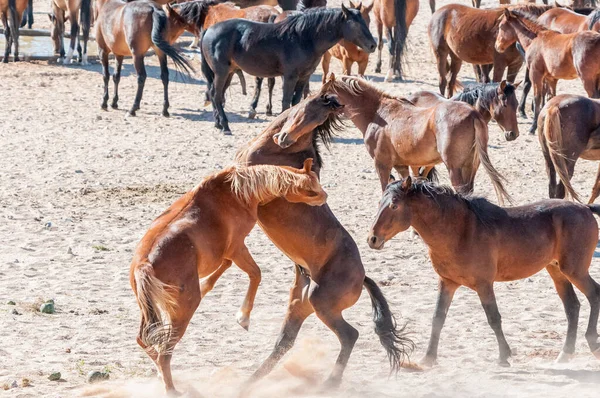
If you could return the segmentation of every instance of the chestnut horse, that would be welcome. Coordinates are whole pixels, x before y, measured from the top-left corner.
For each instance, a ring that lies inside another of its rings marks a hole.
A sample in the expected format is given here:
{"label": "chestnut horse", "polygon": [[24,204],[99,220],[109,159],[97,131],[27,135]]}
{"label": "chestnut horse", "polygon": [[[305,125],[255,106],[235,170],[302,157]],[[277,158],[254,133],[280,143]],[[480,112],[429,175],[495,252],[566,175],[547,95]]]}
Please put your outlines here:
{"label": "chestnut horse", "polygon": [[[436,59],[439,75],[439,87],[441,95],[450,97],[454,95],[457,78],[463,62],[486,67],[480,68],[482,72],[477,72],[479,82],[488,82],[487,65],[493,64],[493,82],[500,82],[503,78],[504,72],[508,67],[506,79],[510,82],[514,82],[523,62],[523,57],[514,45],[509,47],[504,53],[495,52],[494,45],[498,30],[499,20],[504,8],[488,9],[478,9],[458,4],[449,4],[436,11],[432,16],[428,29],[430,43]],[[540,15],[552,7],[532,4],[510,5],[511,9],[526,9],[533,14]]]}
{"label": "chestnut horse", "polygon": [[388,45],[388,49],[390,56],[388,72],[385,79],[387,81],[391,81],[395,78],[402,80],[402,65],[408,30],[419,10],[419,0],[374,0],[373,7],[373,11],[378,37],[378,54],[375,72],[381,74],[383,39],[383,27],[385,29]]}
{"label": "chestnut horse", "polygon": [[589,274],[589,268],[598,240],[598,226],[593,214],[600,215],[600,207],[583,205],[560,200],[546,200],[519,207],[505,208],[497,206],[482,198],[470,198],[454,193],[448,188],[433,185],[425,181],[413,181],[409,178],[390,184],[384,193],[368,239],[369,246],[374,249],[382,249],[386,241],[412,226],[427,245],[433,268],[439,276],[439,291],[428,348],[422,362],[426,367],[436,363],[440,334],[455,291],[463,285],[477,292],[489,323],[495,334],[499,345],[499,365],[510,366],[508,361],[511,351],[502,331],[501,319],[494,292],[494,282],[506,282],[528,278],[545,268],[553,280],[559,296],[563,302],[568,324],[567,337],[558,361],[567,362],[574,354],[580,305],[572,285],[575,285],[587,298],[591,306],[586,338],[592,353],[600,360],[600,344],[598,340],[597,326],[600,304],[600,286]]}
{"label": "chestnut horse", "polygon": [[[574,172],[575,164],[578,158],[590,160],[600,160],[600,100],[590,99],[582,96],[572,95],[560,95],[550,99],[539,114],[538,135],[546,163],[546,168],[549,179],[549,197],[554,198],[564,198],[566,193],[576,200],[580,200],[570,182]],[[600,166],[588,204],[593,203],[600,193]]]}
{"label": "chestnut horse", "polygon": [[0,0],[0,16],[4,28],[5,42],[5,49],[3,63],[8,63],[8,59],[14,42],[13,58],[15,62],[19,62],[19,29],[24,12],[28,6],[28,0]]}
{"label": "chestnut horse", "polygon": [[[52,14],[50,14],[50,19],[52,23],[51,35],[54,47],[54,52],[59,54],[59,60],[66,64],[70,64],[75,49],[76,43],[79,56],[79,60],[83,65],[87,65],[87,46],[92,20],[91,0],[52,0]],[[68,19],[71,27],[70,32],[70,44],[65,58],[64,42],[65,23]],[[83,52],[79,40],[79,34],[80,26],[83,38]]]}
{"label": "chestnut horse", "polygon": [[523,47],[526,52],[526,58],[529,74],[534,90],[534,119],[529,133],[534,135],[537,128],[537,119],[545,92],[544,83],[551,95],[556,95],[556,86],[559,79],[573,80],[579,76],[589,97],[596,98],[600,96],[600,45],[600,33],[589,31],[567,34],[562,34],[545,28],[532,20],[528,14],[519,10],[512,10],[505,9],[501,20],[495,45],[497,51],[502,52],[518,41]]}
{"label": "chestnut horse", "polygon": [[243,241],[256,224],[258,207],[278,198],[297,203],[318,206],[325,204],[327,196],[320,185],[317,174],[311,171],[312,159],[307,159],[302,170],[267,165],[255,166],[233,166],[206,178],[197,186],[174,203],[155,220],[137,247],[130,269],[130,282],[137,299],[142,315],[137,341],[155,363],[168,393],[176,394],[171,375],[170,362],[174,348],[183,335],[202,298],[209,292],[213,285],[200,284],[198,278],[208,277],[225,264],[230,267],[232,261],[250,276],[250,283],[247,294],[239,313],[238,320],[242,326],[247,327],[255,296],[262,274]]}
{"label": "chestnut horse", "polygon": [[[295,280],[290,291],[288,311],[276,344],[270,355],[254,373],[253,379],[258,379],[269,373],[292,346],[305,319],[313,312],[339,338],[341,349],[332,373],[326,381],[326,385],[335,386],[340,383],[345,368],[359,334],[344,318],[342,312],[356,303],[364,286],[369,293],[374,312],[375,331],[387,353],[392,370],[398,371],[405,355],[412,349],[413,344],[405,335],[404,328],[398,328],[384,296],[375,282],[366,276],[359,252],[355,242],[327,205],[312,208],[302,204],[294,204],[278,199],[258,208],[258,222],[261,228],[280,250],[286,254],[295,264]],[[239,151],[235,159],[242,164],[269,164],[293,166],[301,165],[306,158],[315,158],[314,171],[319,174],[323,163],[319,153],[319,142],[328,145],[332,134],[339,125],[337,113],[332,113],[329,118],[291,146],[283,148],[276,144],[276,138],[290,114],[288,109],[281,114],[257,137]],[[316,93],[304,101],[309,101],[316,96],[322,99],[339,112],[341,107],[334,99]]]}
{"label": "chestnut horse", "polygon": [[132,55],[137,75],[137,93],[129,115],[134,116],[139,108],[146,78],[146,71],[144,63],[145,54],[150,48],[154,49],[159,60],[164,91],[163,116],[169,116],[168,84],[169,80],[169,71],[167,65],[167,57],[171,58],[175,66],[188,73],[191,68],[189,61],[171,45],[184,31],[192,28],[167,4],[164,9],[151,1],[135,1],[127,3],[120,0],[97,0],[96,40],[103,68],[104,88],[104,94],[101,108],[106,110],[109,97],[108,90],[109,77],[108,56],[111,52],[115,54],[116,66],[113,78],[114,82],[114,94],[112,104],[113,109],[118,109],[118,88],[124,56]]}
{"label": "chestnut horse", "polygon": [[[358,76],[364,76],[368,64],[369,54],[361,49],[353,43],[342,40],[341,41],[324,54],[322,60],[321,65],[323,70],[322,81],[324,84],[329,73],[329,67],[332,56],[342,61],[343,74],[347,75],[351,74],[352,65],[357,62],[358,66]],[[374,3],[372,2],[366,6],[361,3],[356,4],[350,0],[351,7],[359,10],[368,28],[370,24],[370,19],[369,14],[373,7]]]}
{"label": "chestnut horse", "polygon": [[[458,192],[467,193],[472,192],[476,172],[481,162],[491,179],[500,202],[505,198],[511,200],[502,183],[503,178],[492,165],[487,152],[488,130],[483,118],[471,105],[453,101],[440,101],[437,105],[427,108],[418,107],[407,99],[386,94],[362,79],[345,76],[338,80],[332,75],[320,92],[330,95],[335,95],[346,115],[362,133],[367,150],[375,162],[375,167],[380,180],[382,191],[386,188],[392,168],[403,176],[407,176],[409,167],[426,169],[425,176],[435,165],[443,162],[447,167],[452,184]],[[277,139],[278,144],[284,148],[292,145],[331,115],[336,109],[317,96],[311,101],[307,101],[293,110]]]}
{"label": "chestnut horse", "polygon": [[[516,114],[518,105],[518,101],[516,95],[516,90],[520,83],[513,84],[504,80],[500,83],[483,83],[467,86],[462,92],[455,95],[450,100],[465,102],[474,107],[481,115],[487,125],[492,118],[496,121],[505,134],[506,141],[514,141],[519,135],[518,123]],[[406,97],[407,99],[419,107],[428,107],[435,106],[440,102],[449,100],[438,94],[428,91],[420,91]]]}

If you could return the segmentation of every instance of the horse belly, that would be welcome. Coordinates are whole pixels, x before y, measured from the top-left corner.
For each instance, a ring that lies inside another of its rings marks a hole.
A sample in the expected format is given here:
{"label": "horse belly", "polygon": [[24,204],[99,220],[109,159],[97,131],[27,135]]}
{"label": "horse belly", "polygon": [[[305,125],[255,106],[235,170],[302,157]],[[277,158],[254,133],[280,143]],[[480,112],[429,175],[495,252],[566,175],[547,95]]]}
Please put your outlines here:
{"label": "horse belly", "polygon": [[494,40],[484,42],[482,45],[473,45],[474,41],[471,37],[459,37],[455,39],[449,35],[447,38],[447,42],[451,50],[464,62],[475,64],[492,64],[494,61]]}

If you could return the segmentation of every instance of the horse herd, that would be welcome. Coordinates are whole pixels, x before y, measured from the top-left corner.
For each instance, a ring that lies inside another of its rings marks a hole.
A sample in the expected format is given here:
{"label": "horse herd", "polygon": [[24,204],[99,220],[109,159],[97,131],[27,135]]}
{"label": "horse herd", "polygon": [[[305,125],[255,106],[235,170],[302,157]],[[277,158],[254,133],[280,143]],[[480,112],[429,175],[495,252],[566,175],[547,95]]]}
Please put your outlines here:
{"label": "horse herd", "polygon": [[[385,80],[401,79],[407,32],[418,10],[418,0],[376,0],[372,3],[326,8],[324,2],[284,1],[282,13],[272,4],[241,7],[217,0],[201,0],[163,5],[150,1],[95,0],[53,1],[53,35],[56,53],[68,64],[76,47],[84,64],[90,26],[94,23],[104,82],[102,109],[109,108],[109,54],[116,56],[111,107],[118,108],[118,88],[124,56],[132,56],[139,84],[130,115],[135,115],[140,106],[146,76],[144,57],[151,48],[158,57],[164,89],[163,116],[169,116],[167,57],[186,74],[193,70],[191,61],[172,44],[187,30],[199,39],[201,69],[207,83],[206,100],[212,103],[216,127],[231,134],[224,108],[224,94],[236,74],[245,90],[244,72],[257,78],[249,116],[254,118],[263,78],[268,78],[269,96],[267,114],[271,114],[274,77],[283,77],[282,112],[259,135],[238,150],[234,165],[210,176],[168,208],[153,223],[138,246],[130,268],[130,281],[142,314],[137,341],[154,362],[169,394],[176,394],[170,367],[173,351],[202,299],[233,263],[249,275],[249,285],[236,321],[247,330],[262,272],[243,241],[257,222],[273,243],[296,264],[285,322],[272,352],[251,377],[254,381],[268,374],[292,346],[304,321],[312,312],[338,337],[341,347],[335,366],[325,385],[338,386],[359,334],[343,317],[342,312],[356,303],[364,286],[372,300],[374,328],[388,357],[392,371],[397,371],[415,346],[402,326],[398,325],[379,286],[367,276],[356,243],[326,204],[327,196],[318,180],[323,166],[319,147],[331,144],[333,134],[343,128],[342,116],[357,127],[374,162],[383,195],[368,237],[368,246],[377,250],[399,233],[412,227],[428,247],[431,261],[439,277],[439,293],[429,343],[421,365],[432,366],[436,362],[441,331],[455,291],[463,285],[476,291],[499,344],[499,365],[508,366],[511,351],[503,333],[493,283],[526,278],[546,268],[564,305],[568,323],[566,340],[557,361],[568,361],[574,353],[580,306],[574,286],[590,301],[590,318],[585,336],[592,353],[600,359],[597,325],[600,308],[600,287],[587,272],[598,241],[598,226],[592,214],[600,215],[600,207],[592,204],[600,192],[600,169],[588,205],[562,200],[544,200],[524,206],[502,208],[484,199],[470,197],[480,164],[492,181],[499,203],[513,202],[488,154],[488,123],[494,119],[510,142],[519,136],[517,113],[525,114],[525,99],[531,85],[534,89],[532,133],[538,134],[547,167],[550,198],[579,197],[570,183],[577,158],[600,159],[600,48],[600,10],[519,3],[486,10],[452,3],[435,11],[435,1],[430,1],[432,13],[428,33],[439,74],[439,93],[420,91],[405,97],[391,96],[364,79],[370,53],[379,50],[375,71],[380,74],[384,26],[391,58]],[[18,0],[1,9],[7,39],[5,63],[14,41],[14,58],[18,59],[18,24],[26,7]],[[326,72],[332,56],[342,60],[344,77],[324,73],[322,87],[310,93],[308,82],[320,61]],[[589,97],[556,93],[557,80],[580,78]],[[456,79],[463,62],[473,63],[479,83],[464,88]],[[525,60],[527,68],[523,97],[519,105],[515,78]],[[445,164],[453,189],[437,185],[436,164]],[[66,19],[71,23],[71,44],[65,56],[62,40]],[[377,23],[378,42],[369,31],[370,11]],[[359,77],[349,76],[353,62],[358,64]],[[83,29],[83,49],[79,45],[79,20]]]}

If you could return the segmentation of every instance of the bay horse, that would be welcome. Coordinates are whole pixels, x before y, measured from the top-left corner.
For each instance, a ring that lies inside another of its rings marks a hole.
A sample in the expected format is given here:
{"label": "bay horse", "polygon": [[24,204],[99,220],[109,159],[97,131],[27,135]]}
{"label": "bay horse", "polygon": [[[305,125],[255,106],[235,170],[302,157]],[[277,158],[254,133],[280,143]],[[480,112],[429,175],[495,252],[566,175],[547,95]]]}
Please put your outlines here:
{"label": "bay horse", "polygon": [[8,58],[14,45],[13,58],[15,62],[19,62],[19,29],[24,12],[28,6],[28,0],[0,0],[0,18],[4,27],[5,43],[5,49],[3,63],[8,63]]}
{"label": "bay horse", "polygon": [[323,54],[342,39],[352,42],[368,53],[376,49],[376,43],[359,11],[342,5],[341,9],[315,8],[287,17],[284,21],[272,25],[237,19],[222,22],[209,28],[204,34],[201,45],[202,57],[202,70],[210,90],[216,127],[226,134],[232,134],[223,107],[224,89],[232,73],[238,69],[257,77],[270,77],[283,76],[283,87],[282,110],[286,109],[300,101],[305,86]]}
{"label": "bay horse", "polygon": [[[339,59],[342,63],[343,75],[350,75],[353,63],[358,63],[358,76],[364,76],[368,64],[369,54],[361,49],[353,43],[342,40],[324,54],[321,62],[321,66],[323,71],[322,78],[322,82],[325,83],[328,75],[330,62],[332,57]],[[356,4],[350,0],[350,6],[359,10],[368,28],[370,24],[370,19],[369,15],[374,5],[374,1],[367,5],[360,3]]]}
{"label": "bay horse", "polygon": [[[538,135],[546,165],[546,169],[549,179],[549,198],[563,198],[568,195],[579,202],[579,196],[570,183],[577,159],[600,160],[600,100],[574,95],[560,95],[549,100],[540,112],[538,126]],[[598,172],[588,204],[592,204],[600,193],[600,166]]]}
{"label": "bay horse", "polygon": [[127,3],[120,0],[97,0],[96,40],[103,69],[104,93],[101,108],[106,111],[109,97],[108,90],[109,77],[108,56],[111,52],[115,54],[116,62],[115,72],[113,76],[114,86],[114,94],[111,108],[118,109],[118,88],[124,56],[132,56],[137,75],[137,92],[133,105],[128,114],[133,117],[139,109],[147,74],[144,63],[145,54],[149,49],[153,48],[159,60],[164,93],[162,116],[168,117],[169,100],[168,95],[169,71],[167,65],[167,56],[173,61],[176,67],[187,73],[191,70],[190,62],[171,45],[185,30],[191,29],[184,19],[168,5],[163,8],[151,1],[134,1]]}
{"label": "bay horse", "polygon": [[247,324],[261,277],[260,269],[253,259],[244,241],[257,222],[257,208],[277,198],[318,207],[325,203],[327,196],[320,185],[317,174],[311,171],[312,159],[307,159],[302,170],[268,165],[252,166],[233,166],[206,178],[192,190],[180,198],[155,220],[137,247],[130,268],[130,282],[142,314],[137,341],[156,365],[168,394],[177,394],[172,379],[170,364],[174,348],[183,335],[201,300],[212,287],[200,284],[198,279],[211,275],[223,264],[230,266],[232,262],[249,275],[250,284],[238,318],[241,324]]}
{"label": "bay horse", "polygon": [[[516,90],[521,83],[513,84],[505,80],[499,83],[481,83],[467,86],[462,92],[458,93],[451,98],[449,100],[465,102],[474,107],[482,116],[487,125],[492,119],[496,121],[505,134],[506,141],[514,141],[519,135],[517,113],[518,101],[516,95]],[[429,91],[419,91],[406,97],[411,102],[417,106],[422,107],[427,107],[436,106],[439,102],[448,101],[447,99],[439,94]]]}
{"label": "bay horse", "polygon": [[439,278],[438,296],[428,348],[421,363],[426,366],[433,366],[437,359],[440,334],[455,291],[463,285],[477,292],[489,323],[496,336],[499,347],[499,366],[510,366],[508,361],[511,351],[502,330],[501,319],[494,292],[494,282],[506,282],[528,278],[545,268],[553,279],[557,292],[563,303],[568,322],[567,337],[557,361],[566,362],[574,355],[580,304],[574,291],[573,284],[587,297],[591,307],[586,339],[593,354],[600,360],[600,344],[598,340],[597,326],[600,304],[600,286],[589,274],[589,268],[598,240],[598,226],[593,214],[600,215],[600,207],[583,205],[561,200],[545,200],[523,206],[508,208],[499,207],[482,198],[472,198],[453,193],[451,189],[430,184],[426,181],[414,181],[408,178],[391,183],[384,192],[368,238],[369,247],[377,250],[382,249],[386,241],[412,226],[427,245],[431,262]]}
{"label": "bay horse", "polygon": [[[477,68],[478,81],[486,83],[490,80],[487,74],[489,70],[488,65],[493,65],[493,82],[500,82],[503,78],[505,70],[507,70],[506,80],[513,83],[523,63],[523,57],[514,44],[501,53],[495,50],[494,45],[498,31],[499,20],[504,8],[486,9],[478,9],[458,4],[449,4],[439,9],[433,14],[428,27],[428,34],[432,50],[435,56],[439,75],[439,89],[442,96],[453,97],[457,81],[457,77],[463,62],[467,62],[477,66],[486,66]],[[525,9],[534,15],[540,15],[552,7],[532,4],[517,4],[509,7],[513,9]]]}
{"label": "bay horse", "polygon": [[[51,32],[54,48],[54,52],[59,54],[59,59],[65,64],[70,64],[72,59],[76,44],[79,55],[79,61],[83,65],[87,65],[87,47],[92,19],[92,0],[51,0],[52,14],[49,14],[52,25]],[[70,44],[67,53],[65,57],[64,41],[65,23],[68,19],[71,27],[70,32]],[[81,27],[83,43],[83,52],[79,40],[79,33]]]}
{"label": "bay horse", "polygon": [[389,68],[385,80],[390,81],[397,79],[402,80],[402,65],[408,30],[419,10],[419,0],[374,0],[373,7],[373,13],[378,36],[378,53],[375,73],[381,73],[383,38],[383,32],[384,26],[388,44],[388,50],[390,55]]}
{"label": "bay horse", "polygon": [[[277,247],[295,263],[295,280],[291,287],[287,314],[275,346],[270,355],[253,374],[252,380],[257,380],[268,374],[293,345],[303,323],[313,312],[339,339],[341,347],[335,366],[325,384],[334,387],[340,384],[348,361],[359,334],[344,318],[342,312],[356,303],[364,286],[371,299],[376,333],[387,354],[392,371],[397,371],[414,345],[406,335],[404,327],[398,327],[395,319],[382,292],[375,282],[366,276],[358,248],[352,237],[340,223],[327,204],[319,207],[310,207],[278,199],[258,208],[258,222],[260,227]],[[340,129],[339,112],[342,106],[332,97],[323,97],[336,112],[293,145],[283,148],[276,144],[276,137],[290,115],[290,109],[283,112],[269,124],[263,132],[240,150],[236,156],[237,163],[252,165],[263,164],[282,165],[296,167],[309,158],[315,158],[313,169],[319,175],[323,165],[319,149],[320,143],[328,147],[334,133]],[[318,91],[303,101],[322,96]]]}
{"label": "bay horse", "polygon": [[[435,165],[443,162],[447,167],[452,185],[458,192],[467,193],[472,192],[477,169],[481,163],[491,179],[500,202],[505,198],[511,200],[502,183],[503,178],[493,166],[487,152],[488,130],[483,118],[471,105],[453,101],[440,101],[437,105],[427,108],[418,107],[407,99],[386,94],[362,79],[345,76],[338,80],[332,75],[320,91],[326,95],[334,95],[343,107],[343,112],[361,132],[368,152],[374,160],[382,191],[386,188],[392,168],[403,176],[407,176],[409,167],[416,169],[424,167],[426,176]],[[336,110],[317,96],[311,101],[306,101],[294,109],[280,133],[276,136],[278,144],[284,148],[292,145],[325,120]]]}
{"label": "bay horse", "polygon": [[556,95],[556,86],[559,79],[571,80],[579,77],[583,83],[584,88],[590,97],[595,98],[600,97],[600,33],[589,31],[567,34],[562,34],[545,28],[532,20],[528,14],[519,10],[512,10],[505,9],[499,27],[495,47],[497,51],[502,52],[518,41],[526,51],[526,61],[534,91],[534,119],[529,133],[534,135],[537,128],[537,119],[545,92],[544,83],[551,95]]}

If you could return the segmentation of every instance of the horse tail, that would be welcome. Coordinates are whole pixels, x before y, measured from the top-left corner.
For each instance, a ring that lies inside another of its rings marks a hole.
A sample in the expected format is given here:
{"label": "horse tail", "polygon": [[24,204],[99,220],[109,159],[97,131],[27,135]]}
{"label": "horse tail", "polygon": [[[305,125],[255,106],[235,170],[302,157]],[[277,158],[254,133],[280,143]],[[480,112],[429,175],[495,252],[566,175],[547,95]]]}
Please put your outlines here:
{"label": "horse tail", "polygon": [[379,337],[381,344],[385,348],[390,364],[391,372],[398,372],[404,361],[404,358],[409,356],[414,348],[414,342],[406,336],[406,326],[398,328],[394,315],[390,311],[389,306],[381,290],[373,280],[365,276],[363,284],[370,296],[373,309],[373,320],[375,324],[375,332]]}
{"label": "horse tail", "polygon": [[592,212],[598,216],[600,216],[600,205],[596,204],[588,204],[587,206]]}
{"label": "horse tail", "polygon": [[495,168],[492,164],[487,151],[488,133],[487,126],[480,115],[476,111],[476,117],[474,122],[475,132],[475,143],[474,169],[474,174],[478,163],[482,164],[486,172],[489,176],[496,192],[497,197],[500,204],[504,204],[504,199],[505,199],[512,203],[512,199],[506,190],[503,184],[506,180]]}
{"label": "horse tail", "polygon": [[82,0],[80,8],[80,22],[82,30],[82,34],[84,42],[87,42],[89,39],[90,29],[91,31],[92,13],[91,4],[92,0]]}
{"label": "horse tail", "polygon": [[8,18],[8,24],[11,31],[10,33],[13,38],[13,42],[15,42],[18,29],[21,25],[22,21],[18,21],[18,12],[16,4],[16,0],[8,0],[9,13]]}
{"label": "horse tail", "polygon": [[546,108],[546,113],[541,133],[542,133],[545,140],[547,150],[557,175],[564,186],[566,194],[575,200],[580,202],[581,201],[578,195],[575,191],[570,182],[569,174],[567,169],[566,158],[561,152],[563,146],[562,139],[562,134],[559,108],[555,105],[552,104]]}
{"label": "horse tail", "polygon": [[399,71],[400,75],[402,75],[402,60],[407,37],[408,28],[406,22],[406,0],[394,0],[395,26],[394,51],[394,69]]}
{"label": "horse tail", "polygon": [[153,21],[151,35],[151,40],[156,47],[172,60],[179,71],[184,71],[189,76],[193,68],[188,60],[174,47],[167,42],[164,37],[167,29],[168,22],[168,18],[165,12],[156,6],[153,11]]}
{"label": "horse tail", "polygon": [[149,347],[154,347],[159,354],[165,354],[168,350],[168,343],[174,331],[172,327],[171,316],[172,312],[177,308],[176,298],[174,296],[174,288],[160,281],[155,275],[154,270],[151,264],[147,262],[141,264],[133,271],[138,303],[140,308],[142,317],[139,337],[144,344]]}

